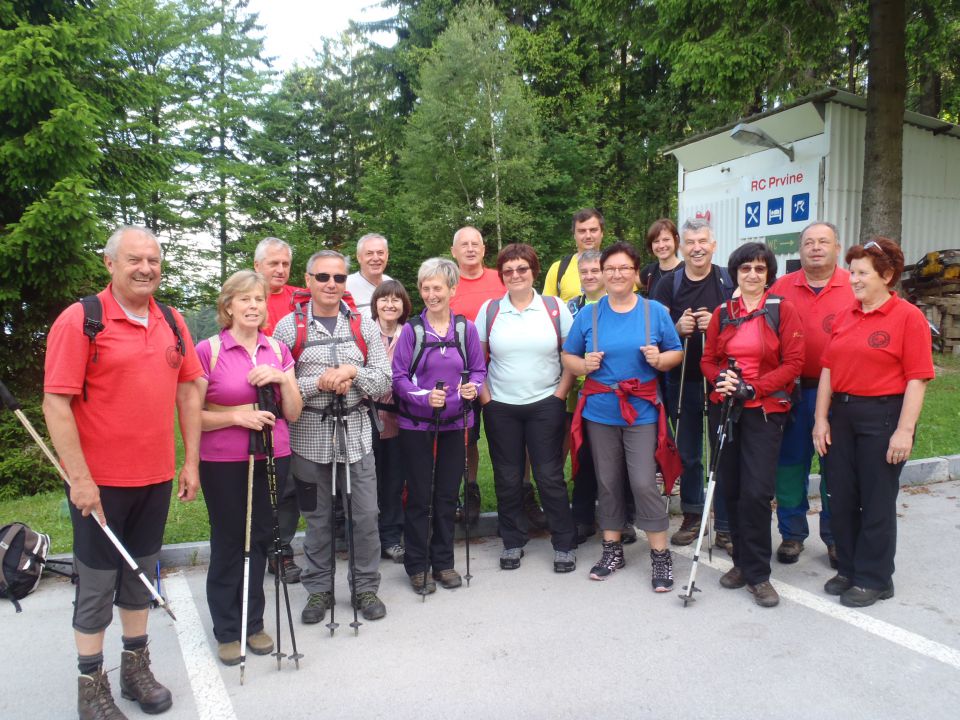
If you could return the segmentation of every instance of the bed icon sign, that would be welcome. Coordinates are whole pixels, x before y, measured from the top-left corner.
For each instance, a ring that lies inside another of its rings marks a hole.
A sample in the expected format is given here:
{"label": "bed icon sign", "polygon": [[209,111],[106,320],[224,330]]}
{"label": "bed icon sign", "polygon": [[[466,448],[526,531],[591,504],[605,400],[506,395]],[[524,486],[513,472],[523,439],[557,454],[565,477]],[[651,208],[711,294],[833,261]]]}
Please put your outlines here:
{"label": "bed icon sign", "polygon": [[772,198],[767,201],[767,224],[769,225],[782,224],[784,220],[784,197],[778,197],[776,198]]}

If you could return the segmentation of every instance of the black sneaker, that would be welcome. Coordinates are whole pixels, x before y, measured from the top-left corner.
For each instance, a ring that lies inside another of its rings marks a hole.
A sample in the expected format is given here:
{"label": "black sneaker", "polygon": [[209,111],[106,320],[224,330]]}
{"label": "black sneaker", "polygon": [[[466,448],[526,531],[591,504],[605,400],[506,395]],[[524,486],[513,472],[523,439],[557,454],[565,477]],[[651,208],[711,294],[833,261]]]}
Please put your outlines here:
{"label": "black sneaker", "polygon": [[501,569],[508,570],[518,569],[521,563],[521,559],[524,555],[524,552],[522,548],[504,548],[501,552],[499,561]]}
{"label": "black sneaker", "polygon": [[840,601],[844,606],[851,607],[867,607],[872,605],[878,600],[885,600],[894,597],[894,587],[892,581],[885,589],[875,589],[852,586],[840,596]]}
{"label": "black sneaker", "polygon": [[554,554],[554,560],[553,565],[555,573],[566,573],[574,571],[576,567],[576,555],[573,549],[566,551],[556,550]]}
{"label": "black sneaker", "polygon": [[617,570],[625,567],[625,562],[622,543],[614,541],[603,541],[602,544],[603,549],[601,558],[591,569],[589,577],[594,580],[602,581],[605,580]]}
{"label": "black sneaker", "polygon": [[359,592],[353,601],[353,606],[360,611],[365,620],[372,621],[383,618],[386,614],[386,608],[384,604],[373,591]]}
{"label": "black sneaker", "polygon": [[[302,569],[295,562],[292,555],[283,555],[281,559],[281,567],[283,574],[282,576],[288,584],[298,584],[301,580]],[[268,572],[272,575],[276,575],[276,565],[275,556],[271,555],[268,559]]]}
{"label": "black sneaker", "polygon": [[840,596],[848,590],[853,587],[853,580],[839,574],[838,574],[825,583],[824,588],[825,592],[831,595]]}
{"label": "black sneaker", "polygon": [[320,622],[324,617],[327,610],[335,604],[334,596],[332,592],[320,592],[318,593],[310,593],[307,603],[301,613],[301,621],[305,624],[315,624]]}
{"label": "black sneaker", "polygon": [[651,580],[654,591],[659,593],[672,591],[674,585],[672,556],[670,551],[666,549],[658,551],[650,549],[650,554],[652,565],[652,576]]}

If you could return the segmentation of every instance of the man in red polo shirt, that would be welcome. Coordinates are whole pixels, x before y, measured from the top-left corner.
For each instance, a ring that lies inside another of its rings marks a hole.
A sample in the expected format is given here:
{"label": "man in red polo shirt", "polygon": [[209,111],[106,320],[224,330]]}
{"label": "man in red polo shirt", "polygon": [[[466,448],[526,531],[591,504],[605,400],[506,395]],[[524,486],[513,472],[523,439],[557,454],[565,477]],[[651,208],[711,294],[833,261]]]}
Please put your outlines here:
{"label": "man in red polo shirt", "polygon": [[[772,285],[771,292],[791,301],[800,311],[805,333],[805,360],[800,382],[800,399],[793,407],[783,434],[776,479],[777,515],[782,541],[777,551],[778,561],[789,564],[797,562],[809,532],[807,513],[809,507],[807,497],[808,481],[814,449],[812,439],[817,388],[822,367],[821,357],[830,339],[833,321],[837,314],[851,305],[854,300],[847,271],[838,266],[840,247],[835,226],[827,222],[817,221],[802,230],[799,245],[801,269],[783,276]],[[830,565],[836,567],[836,553],[830,526],[830,515],[826,492],[826,457],[820,459],[822,508],[820,516],[820,536],[827,548]]]}
{"label": "man in red polo shirt", "polygon": [[260,241],[255,249],[254,260],[254,269],[268,280],[270,292],[267,300],[268,310],[268,321],[263,333],[270,335],[279,320],[292,311],[292,299],[295,292],[300,291],[306,293],[305,289],[287,284],[290,275],[292,260],[292,250],[289,244],[275,237],[267,237]]}
{"label": "man in red polo shirt", "polygon": [[118,605],[123,630],[120,681],[123,696],[137,701],[145,713],[162,713],[172,705],[171,693],[152,676],[147,648],[147,622],[151,595],[95,523],[107,524],[142,568],[153,568],[159,556],[175,470],[174,408],[178,417],[186,457],[178,478],[178,497],[183,501],[194,500],[199,484],[200,395],[194,381],[203,374],[183,318],[174,310],[170,310],[179,332],[175,334],[153,296],[161,281],[161,251],[157,239],[147,228],[127,226],[113,233],[104,249],[104,261],[112,281],[98,296],[102,309],[102,329],[92,339],[84,334],[85,309],[79,302],[70,306],[57,318],[48,335],[43,410],[50,436],[70,481],[69,498],[73,528],[74,564],[78,579],[73,619],[80,672],[78,707],[80,717],[124,718],[115,704],[102,666],[104,633],[113,618],[112,605]]}

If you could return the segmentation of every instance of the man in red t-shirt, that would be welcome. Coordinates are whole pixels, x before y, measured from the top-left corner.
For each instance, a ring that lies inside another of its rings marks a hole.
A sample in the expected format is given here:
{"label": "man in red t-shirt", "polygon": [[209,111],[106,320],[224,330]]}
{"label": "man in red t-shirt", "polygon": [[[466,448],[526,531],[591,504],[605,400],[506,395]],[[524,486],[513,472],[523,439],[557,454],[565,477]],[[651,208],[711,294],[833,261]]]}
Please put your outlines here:
{"label": "man in red t-shirt", "polygon": [[275,237],[267,237],[260,241],[255,249],[254,260],[254,269],[268,280],[270,294],[267,300],[268,310],[268,320],[263,332],[269,336],[279,320],[292,311],[292,298],[295,292],[300,291],[307,292],[301,288],[287,284],[290,275],[292,260],[292,250],[289,244]]}
{"label": "man in red t-shirt", "polygon": [[102,307],[100,331],[92,339],[85,334],[85,312],[81,303],[74,303],[57,318],[48,335],[45,369],[43,410],[50,437],[70,482],[69,497],[73,531],[74,565],[78,578],[73,620],[80,673],[78,707],[80,717],[122,717],[113,699],[103,666],[104,633],[113,616],[112,605],[120,607],[123,648],[119,678],[123,696],[136,700],[147,714],[162,713],[172,705],[171,692],[153,678],[147,646],[147,619],[152,596],[96,523],[108,524],[141,568],[152,569],[158,561],[175,472],[174,411],[175,407],[184,444],[184,463],[178,478],[178,497],[183,501],[194,500],[199,484],[200,394],[195,381],[203,372],[181,315],[170,308],[176,334],[153,296],[161,281],[161,250],[155,235],[143,227],[122,227],[111,236],[104,249],[104,260],[112,282],[97,297]]}
{"label": "man in red t-shirt", "polygon": [[[799,245],[801,269],[780,277],[771,288],[771,292],[791,301],[799,310],[804,325],[805,361],[800,380],[800,400],[794,404],[784,431],[777,469],[776,484],[778,526],[782,539],[776,555],[779,561],[788,564],[797,562],[809,532],[807,517],[808,506],[807,493],[808,481],[814,449],[812,439],[817,388],[822,367],[821,357],[830,339],[833,322],[838,313],[852,305],[854,298],[849,281],[849,273],[838,266],[841,247],[835,226],[819,220],[807,226],[801,233]],[[835,567],[835,550],[826,491],[827,458],[820,458],[821,490],[820,536],[827,548],[829,562]]]}

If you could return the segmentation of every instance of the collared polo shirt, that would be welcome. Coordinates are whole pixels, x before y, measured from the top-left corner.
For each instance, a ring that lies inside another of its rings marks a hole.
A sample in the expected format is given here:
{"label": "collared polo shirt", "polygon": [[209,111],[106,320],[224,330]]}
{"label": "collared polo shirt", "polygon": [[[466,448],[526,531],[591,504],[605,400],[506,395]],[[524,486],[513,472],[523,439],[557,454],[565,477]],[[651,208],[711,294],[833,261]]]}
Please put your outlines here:
{"label": "collared polo shirt", "polygon": [[[558,349],[558,340],[554,325],[542,297],[535,291],[530,305],[519,311],[513,305],[508,294],[499,300],[490,300],[481,307],[477,317],[477,329],[481,341],[488,344],[490,356],[487,377],[487,385],[492,399],[507,404],[523,405],[539,401],[556,392],[562,372]],[[561,338],[565,339],[572,325],[572,317],[564,303],[558,301]],[[490,335],[486,325],[486,308],[489,302],[499,302],[500,308]]]}
{"label": "collared polo shirt", "polygon": [[298,291],[307,292],[301,288],[290,285],[286,285],[277,293],[270,293],[267,298],[268,321],[266,326],[263,330],[264,334],[271,335],[278,322],[289,313],[293,312],[292,301],[294,294]]}
{"label": "collared polo shirt", "polygon": [[461,277],[454,296],[450,299],[450,309],[456,314],[464,315],[467,319],[475,322],[480,308],[487,300],[501,298],[506,291],[497,271],[486,267],[481,276],[473,279]]}
{"label": "collared polo shirt", "polygon": [[[128,317],[114,298],[109,284],[98,296],[102,302],[104,330],[97,334],[95,344],[83,332],[84,313],[81,303],[71,304],[55,321],[48,334],[45,364],[44,392],[74,396],[71,404],[85,460],[95,482],[102,486],[137,487],[164,482],[175,477],[174,415],[178,383],[192,381],[203,374],[190,335],[178,311],[172,311],[185,343],[185,357],[177,351],[175,336],[154,299],[150,300],[146,327]],[[85,380],[86,399],[82,398]]]}

